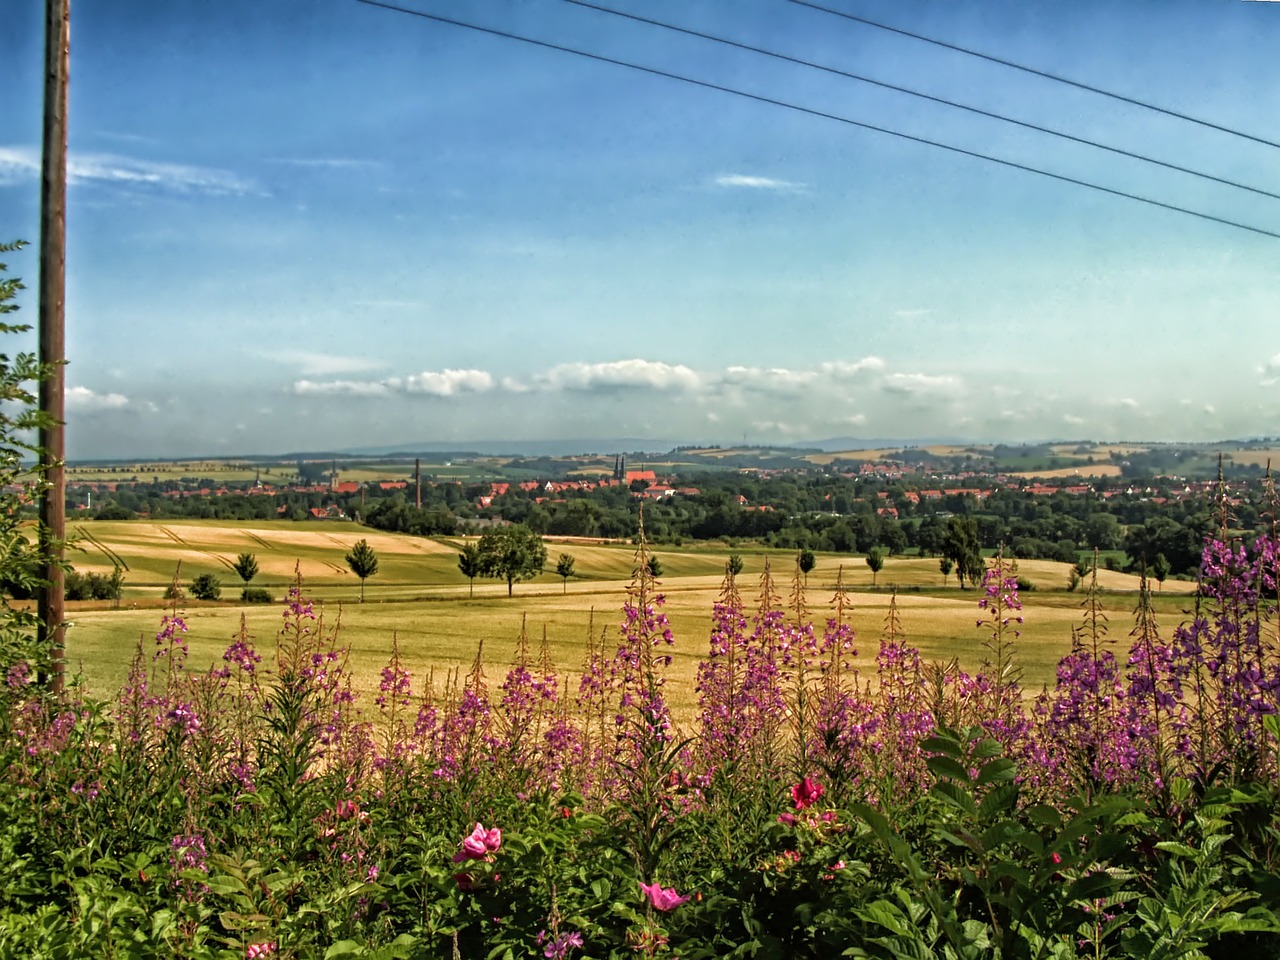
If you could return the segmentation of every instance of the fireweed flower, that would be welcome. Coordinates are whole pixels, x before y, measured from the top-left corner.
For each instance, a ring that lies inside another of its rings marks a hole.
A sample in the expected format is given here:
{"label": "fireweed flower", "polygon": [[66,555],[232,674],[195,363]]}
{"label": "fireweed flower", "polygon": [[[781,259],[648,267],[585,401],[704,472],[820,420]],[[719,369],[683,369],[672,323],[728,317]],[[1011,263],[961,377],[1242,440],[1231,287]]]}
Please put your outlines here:
{"label": "fireweed flower", "polygon": [[[575,930],[557,935],[543,948],[543,956],[549,960],[561,960],[569,955],[569,951],[574,948],[581,948],[585,945],[582,935]],[[538,942],[542,943],[545,935],[540,935]]]}
{"label": "fireweed flower", "polygon": [[659,911],[670,911],[691,899],[689,895],[680,896],[674,888],[663,888],[656,882],[652,884],[640,884],[641,889],[652,906]]}
{"label": "fireweed flower", "polygon": [[[175,835],[170,842],[171,853],[169,859],[169,865],[175,874],[180,874],[185,871],[197,871],[208,874],[207,851],[203,838],[199,835]],[[176,876],[172,882],[174,887],[180,891],[184,899],[193,902],[200,901],[209,890],[207,885]]]}
{"label": "fireweed flower", "polygon": [[822,785],[806,776],[801,782],[791,787],[791,794],[796,810],[802,810],[810,806],[819,800],[825,791]]}

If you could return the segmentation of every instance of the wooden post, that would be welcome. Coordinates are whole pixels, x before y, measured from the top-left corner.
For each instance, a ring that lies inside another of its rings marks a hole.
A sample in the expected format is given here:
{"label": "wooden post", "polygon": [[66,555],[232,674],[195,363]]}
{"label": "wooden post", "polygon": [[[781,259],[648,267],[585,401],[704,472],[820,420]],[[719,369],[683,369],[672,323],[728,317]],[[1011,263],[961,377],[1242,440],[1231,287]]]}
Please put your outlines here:
{"label": "wooden post", "polygon": [[64,610],[65,575],[61,565],[65,535],[65,440],[64,427],[66,171],[70,0],[46,0],[45,73],[42,153],[39,330],[39,361],[48,368],[48,376],[39,383],[39,406],[49,423],[39,428],[40,470],[47,485],[40,502],[40,541],[43,555],[47,558],[37,604],[39,620],[38,641],[50,650],[52,661],[51,692],[60,696],[65,689]]}

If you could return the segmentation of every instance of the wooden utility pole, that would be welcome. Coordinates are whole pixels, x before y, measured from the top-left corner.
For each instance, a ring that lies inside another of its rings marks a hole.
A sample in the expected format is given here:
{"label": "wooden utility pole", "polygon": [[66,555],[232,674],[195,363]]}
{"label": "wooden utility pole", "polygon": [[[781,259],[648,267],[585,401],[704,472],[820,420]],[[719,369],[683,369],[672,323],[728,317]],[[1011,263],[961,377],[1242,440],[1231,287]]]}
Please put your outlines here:
{"label": "wooden utility pole", "polygon": [[40,542],[47,564],[43,573],[45,583],[38,594],[39,642],[50,650],[52,661],[51,692],[60,696],[65,688],[65,651],[63,543],[65,536],[65,436],[64,432],[65,296],[65,260],[70,0],[46,0],[45,61],[42,155],[39,327],[39,358],[48,374],[39,384],[39,406],[48,424],[39,428],[40,470],[46,485],[40,505]]}

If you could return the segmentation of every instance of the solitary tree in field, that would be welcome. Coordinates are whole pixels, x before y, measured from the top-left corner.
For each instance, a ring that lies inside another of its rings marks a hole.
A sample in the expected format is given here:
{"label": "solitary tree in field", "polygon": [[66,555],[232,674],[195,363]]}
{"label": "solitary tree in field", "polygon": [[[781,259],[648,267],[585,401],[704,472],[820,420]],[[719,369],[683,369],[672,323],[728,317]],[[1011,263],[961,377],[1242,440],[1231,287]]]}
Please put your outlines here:
{"label": "solitary tree in field", "polygon": [[472,543],[467,543],[459,554],[458,567],[461,573],[469,579],[469,598],[474,596],[474,578],[482,574],[481,559],[476,544]]}
{"label": "solitary tree in field", "polygon": [[873,587],[876,583],[878,573],[883,567],[885,559],[885,553],[883,547],[875,546],[870,549],[867,554],[865,560],[873,575]]}
{"label": "solitary tree in field", "polygon": [[246,552],[239,554],[232,568],[242,580],[247,588],[249,584],[259,572],[259,567],[254,554]]}
{"label": "solitary tree in field", "polygon": [[533,578],[541,573],[547,559],[547,550],[540,536],[524,525],[514,524],[508,526],[492,528],[483,534],[478,545],[482,576],[507,580],[508,594],[511,597],[514,582]]}
{"label": "solitary tree in field", "polygon": [[955,562],[949,557],[943,556],[939,561],[939,568],[944,580],[944,586],[946,585],[948,577],[952,570]]}
{"label": "solitary tree in field", "polygon": [[985,567],[985,562],[982,556],[978,536],[976,520],[971,517],[953,516],[949,518],[943,544],[943,554],[953,560],[960,587],[964,589],[966,579],[974,586],[979,586]]}
{"label": "solitary tree in field", "polygon": [[743,572],[744,566],[743,560],[739,554],[734,553],[730,555],[726,566],[727,572],[735,578]]}
{"label": "solitary tree in field", "polygon": [[1152,575],[1157,581],[1162,591],[1163,583],[1171,571],[1171,566],[1170,562],[1163,553],[1157,553],[1152,564],[1151,569]]}
{"label": "solitary tree in field", "polygon": [[364,591],[366,579],[376,574],[378,569],[378,561],[375,550],[370,547],[365,539],[360,539],[345,556],[346,562],[354,574],[360,578],[361,584],[361,602],[363,603],[365,599]]}
{"label": "solitary tree in field", "polygon": [[660,560],[656,555],[651,555],[646,563],[650,576],[655,579],[660,578],[663,574],[663,567]]}
{"label": "solitary tree in field", "polygon": [[813,551],[806,548],[800,550],[797,556],[797,564],[804,577],[806,586],[807,586],[807,576],[816,567],[816,557]]}
{"label": "solitary tree in field", "polygon": [[574,557],[566,553],[562,553],[558,559],[556,567],[556,574],[562,577],[563,587],[562,593],[567,593],[567,579],[574,574],[575,562]]}

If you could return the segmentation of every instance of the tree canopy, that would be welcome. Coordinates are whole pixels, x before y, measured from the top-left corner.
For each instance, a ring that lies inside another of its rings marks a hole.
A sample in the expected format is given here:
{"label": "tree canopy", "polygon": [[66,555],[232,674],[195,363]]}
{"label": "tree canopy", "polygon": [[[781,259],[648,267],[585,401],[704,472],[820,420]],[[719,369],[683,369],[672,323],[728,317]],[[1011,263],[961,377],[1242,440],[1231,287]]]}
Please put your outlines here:
{"label": "tree canopy", "polygon": [[238,555],[232,568],[247,586],[259,572],[259,566],[254,554],[247,552]]}
{"label": "tree canopy", "polygon": [[364,539],[360,539],[345,556],[345,560],[352,571],[361,580],[361,600],[363,604],[365,597],[364,592],[365,582],[367,578],[376,574],[378,569],[378,559],[375,550]]}
{"label": "tree canopy", "polygon": [[482,574],[482,566],[476,543],[467,543],[459,554],[458,561],[459,571],[469,579],[469,598],[474,596],[474,578]]}
{"label": "tree canopy", "polygon": [[535,578],[542,571],[547,559],[547,549],[540,536],[524,525],[514,524],[507,526],[491,528],[482,535],[477,548],[480,560],[481,576],[507,580],[508,596],[512,595],[514,582]]}
{"label": "tree canopy", "polygon": [[563,592],[567,593],[567,579],[574,575],[575,565],[575,560],[573,556],[563,552],[559,557],[557,562],[556,569],[557,575],[561,576],[563,583]]}

